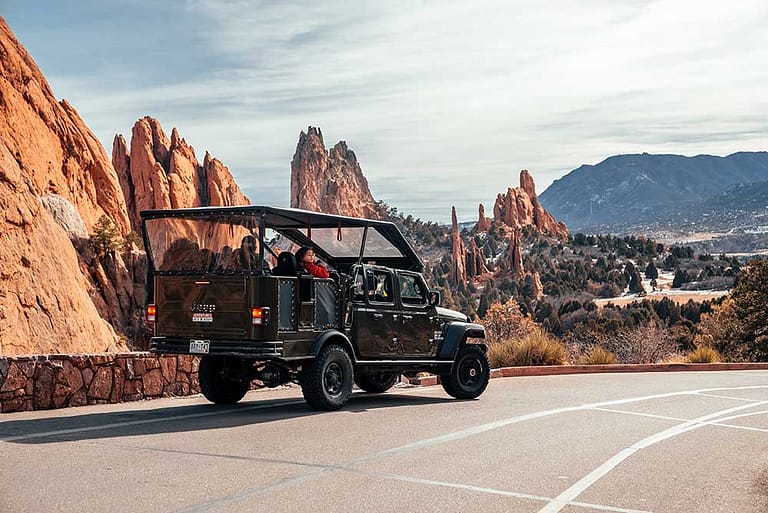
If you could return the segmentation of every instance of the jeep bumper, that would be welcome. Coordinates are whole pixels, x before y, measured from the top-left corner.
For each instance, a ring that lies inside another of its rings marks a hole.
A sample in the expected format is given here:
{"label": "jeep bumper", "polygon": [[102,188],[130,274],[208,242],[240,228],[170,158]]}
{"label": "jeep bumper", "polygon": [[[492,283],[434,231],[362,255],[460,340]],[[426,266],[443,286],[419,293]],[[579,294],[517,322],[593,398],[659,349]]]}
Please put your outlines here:
{"label": "jeep bumper", "polygon": [[[157,354],[189,354],[250,357],[255,358],[281,358],[283,354],[283,341],[226,340],[203,340],[178,337],[152,337],[150,341],[150,352]],[[208,352],[204,352],[198,349],[191,351],[192,347],[199,348],[207,343]]]}

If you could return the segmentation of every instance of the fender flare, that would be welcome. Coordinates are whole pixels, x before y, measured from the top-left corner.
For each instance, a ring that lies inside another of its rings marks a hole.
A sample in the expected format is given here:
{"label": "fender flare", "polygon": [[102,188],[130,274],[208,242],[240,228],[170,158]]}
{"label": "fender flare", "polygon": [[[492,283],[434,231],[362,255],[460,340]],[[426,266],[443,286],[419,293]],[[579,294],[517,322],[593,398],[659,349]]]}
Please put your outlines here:
{"label": "fender flare", "polygon": [[329,343],[335,343],[341,346],[347,350],[353,363],[357,357],[354,347],[346,335],[337,330],[327,330],[322,333],[313,341],[308,354],[313,357],[317,356],[324,346]]}
{"label": "fender flare", "polygon": [[[458,352],[459,348],[465,344],[468,338],[485,338],[485,331],[483,326],[475,323],[451,322],[445,330],[445,335],[438,354],[438,358],[442,360],[454,360]],[[481,344],[482,349],[487,351],[485,344]]]}

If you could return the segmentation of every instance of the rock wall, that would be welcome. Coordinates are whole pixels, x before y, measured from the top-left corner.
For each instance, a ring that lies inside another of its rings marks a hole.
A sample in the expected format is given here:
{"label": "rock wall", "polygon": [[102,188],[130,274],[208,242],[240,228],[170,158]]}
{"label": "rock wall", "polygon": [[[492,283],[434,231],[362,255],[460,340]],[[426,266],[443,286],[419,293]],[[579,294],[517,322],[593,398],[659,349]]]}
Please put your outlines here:
{"label": "rock wall", "polygon": [[291,163],[290,207],[355,217],[378,218],[376,211],[376,204],[354,152],[348,148],[344,141],[338,142],[330,151],[326,151],[321,130],[310,126],[306,132],[301,132],[295,153]]}
{"label": "rock wall", "polygon": [[197,377],[199,358],[187,355],[168,355],[158,356],[145,353],[114,353],[93,355],[62,355],[15,357],[0,357],[0,412],[8,412],[47,409],[94,404],[115,403],[167,396],[181,396],[200,393]]}

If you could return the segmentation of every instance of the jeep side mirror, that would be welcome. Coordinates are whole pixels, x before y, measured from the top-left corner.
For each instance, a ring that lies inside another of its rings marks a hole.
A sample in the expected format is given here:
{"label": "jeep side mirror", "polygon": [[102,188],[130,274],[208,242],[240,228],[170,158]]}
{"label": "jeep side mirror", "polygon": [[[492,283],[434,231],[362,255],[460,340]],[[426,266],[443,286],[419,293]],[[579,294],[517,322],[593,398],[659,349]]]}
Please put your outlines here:
{"label": "jeep side mirror", "polygon": [[441,295],[439,291],[430,291],[428,295],[429,305],[432,306],[439,306],[439,305],[441,301]]}

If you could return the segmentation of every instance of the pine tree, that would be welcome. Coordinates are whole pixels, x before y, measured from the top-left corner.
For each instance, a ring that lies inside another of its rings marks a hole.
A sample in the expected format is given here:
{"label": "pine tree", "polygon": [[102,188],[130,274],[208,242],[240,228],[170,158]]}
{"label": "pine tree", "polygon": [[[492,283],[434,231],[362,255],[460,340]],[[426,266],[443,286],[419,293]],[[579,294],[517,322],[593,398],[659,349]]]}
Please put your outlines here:
{"label": "pine tree", "polygon": [[740,339],[748,348],[750,358],[754,361],[768,361],[768,286],[768,260],[751,260],[739,275],[732,294],[735,313],[741,323],[737,332]]}

